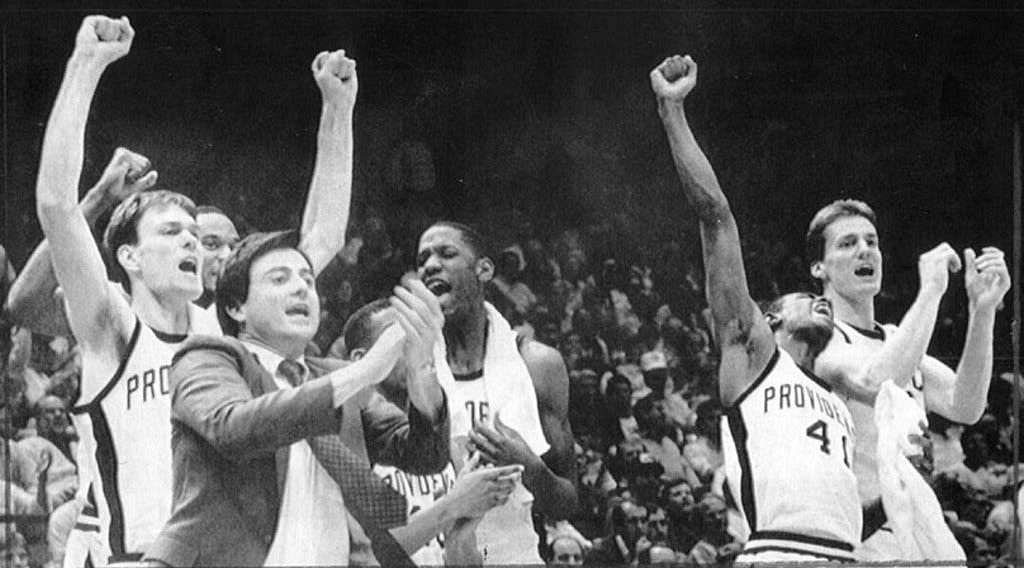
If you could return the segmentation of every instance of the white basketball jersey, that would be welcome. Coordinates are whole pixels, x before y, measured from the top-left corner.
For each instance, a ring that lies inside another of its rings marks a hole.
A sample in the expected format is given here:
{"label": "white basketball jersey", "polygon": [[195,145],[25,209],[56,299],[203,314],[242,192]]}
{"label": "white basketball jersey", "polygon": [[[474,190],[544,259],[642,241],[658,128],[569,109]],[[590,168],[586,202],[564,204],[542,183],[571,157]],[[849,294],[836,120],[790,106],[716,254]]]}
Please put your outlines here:
{"label": "white basketball jersey", "polygon": [[768,550],[801,553],[827,558],[852,561],[854,546],[860,542],[862,519],[861,504],[856,491],[857,482],[851,466],[855,440],[853,422],[845,405],[822,380],[797,366],[788,353],[778,348],[761,375],[726,412],[723,418],[722,439],[728,485],[752,532],[743,553],[754,553]]}
{"label": "white basketball jersey", "polygon": [[[476,531],[477,544],[482,554],[484,565],[543,564],[538,551],[539,538],[533,527],[532,514],[533,496],[520,481],[504,505],[493,508],[485,514]],[[460,466],[467,457],[465,451],[469,431],[476,422],[492,420],[490,401],[482,374],[469,380],[456,378],[453,386],[446,388],[450,406],[467,409],[462,420],[453,420],[450,426],[452,451],[456,464]]]}
{"label": "white basketball jersey", "polygon": [[[172,358],[187,336],[157,333],[137,320],[124,357],[112,377],[89,376],[90,368],[102,368],[102,364],[92,365],[88,355],[83,358],[83,390],[71,412],[72,420],[79,434],[78,463],[80,475],[80,498],[87,502],[75,528],[81,531],[98,533],[98,544],[92,548],[92,562],[101,564],[137,559],[155,539],[170,515],[172,500],[171,424],[170,413],[171,403],[169,373]],[[203,310],[190,305],[190,333],[221,335],[219,325]]]}
{"label": "white basketball jersey", "polygon": [[[449,491],[455,479],[455,470],[450,462],[440,473],[428,475],[411,474],[400,470],[396,467],[379,464],[373,466],[374,473],[380,477],[391,487],[407,499],[407,513],[410,517],[419,511],[428,508]],[[445,562],[443,556],[443,534],[431,540],[410,557],[417,566],[443,566]]]}
{"label": "white basketball jersey", "polygon": [[[858,489],[862,502],[872,501],[882,495],[878,477],[876,450],[878,436],[874,418],[874,406],[850,398],[847,403],[858,432],[858,448],[854,462],[854,472],[858,479]],[[896,330],[896,326],[875,324],[874,329],[867,331],[837,320],[835,324],[835,332],[831,341],[846,343],[846,350],[854,360],[865,363],[876,356],[883,347],[887,337]],[[925,408],[924,382],[920,370],[916,370],[905,389],[921,408]]]}

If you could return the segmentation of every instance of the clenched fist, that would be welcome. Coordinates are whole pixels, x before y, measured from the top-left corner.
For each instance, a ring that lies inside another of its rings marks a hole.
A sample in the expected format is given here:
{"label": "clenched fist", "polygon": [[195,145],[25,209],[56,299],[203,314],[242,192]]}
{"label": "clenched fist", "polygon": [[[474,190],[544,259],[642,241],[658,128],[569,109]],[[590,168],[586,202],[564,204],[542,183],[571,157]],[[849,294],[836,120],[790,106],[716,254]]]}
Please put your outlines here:
{"label": "clenched fist", "polygon": [[115,203],[119,203],[131,195],[149,189],[155,185],[159,174],[150,168],[150,161],[144,156],[119,146],[115,151],[111,160],[105,169],[95,187],[97,191],[102,191],[105,197]]}
{"label": "clenched fist", "polygon": [[75,55],[87,58],[103,66],[108,65],[127,54],[130,50],[134,35],[134,31],[127,17],[123,16],[119,19],[114,19],[103,16],[88,16],[84,20],[76,36]]}
{"label": "clenched fist", "polygon": [[961,270],[961,261],[955,250],[949,244],[944,242],[920,256],[918,265],[921,289],[927,288],[940,295],[944,294],[948,286],[949,273]]}
{"label": "clenched fist", "polygon": [[650,73],[651,88],[659,99],[675,102],[681,102],[695,86],[697,81],[697,65],[690,56],[684,56],[675,55],[667,58]]}
{"label": "clenched fist", "polygon": [[342,108],[350,110],[354,105],[358,88],[358,83],[355,60],[346,57],[344,49],[332,52],[323,51],[314,58],[311,66],[314,78],[321,91],[324,102],[341,106]]}

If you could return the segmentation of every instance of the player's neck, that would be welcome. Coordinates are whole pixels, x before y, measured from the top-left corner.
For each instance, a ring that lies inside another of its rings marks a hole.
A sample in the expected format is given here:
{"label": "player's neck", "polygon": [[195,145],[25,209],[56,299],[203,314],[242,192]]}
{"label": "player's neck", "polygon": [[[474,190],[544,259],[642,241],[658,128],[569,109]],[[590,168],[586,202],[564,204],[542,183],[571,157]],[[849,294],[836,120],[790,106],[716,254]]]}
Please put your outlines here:
{"label": "player's neck", "polygon": [[835,319],[865,329],[869,329],[875,324],[874,296],[863,298],[844,296],[827,290],[824,295],[832,302]]}
{"label": "player's neck", "polygon": [[787,352],[799,367],[809,370],[813,370],[814,366],[814,362],[817,354],[813,352],[807,343],[793,339],[792,337],[779,339],[779,346]]}
{"label": "player's neck", "polygon": [[447,360],[453,373],[460,374],[476,372],[482,368],[485,354],[487,322],[487,315],[485,309],[481,303],[479,309],[475,309],[465,317],[446,323],[443,329],[447,351]]}
{"label": "player's neck", "polygon": [[133,286],[131,301],[132,308],[143,324],[157,331],[169,334],[180,335],[188,334],[189,329],[189,321],[188,300],[176,298],[158,297],[149,290],[141,286]]}

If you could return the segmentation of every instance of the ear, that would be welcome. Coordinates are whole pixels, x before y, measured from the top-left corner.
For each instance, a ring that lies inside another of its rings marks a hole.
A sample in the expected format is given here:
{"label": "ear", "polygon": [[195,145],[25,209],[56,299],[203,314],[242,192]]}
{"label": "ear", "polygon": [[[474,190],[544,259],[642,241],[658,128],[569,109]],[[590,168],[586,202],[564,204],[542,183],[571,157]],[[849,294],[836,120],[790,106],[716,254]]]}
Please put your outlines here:
{"label": "ear", "polygon": [[116,260],[121,266],[126,273],[134,273],[140,271],[137,252],[134,246],[127,244],[123,244],[116,250]]}
{"label": "ear", "polygon": [[774,331],[776,326],[781,322],[781,318],[777,314],[769,312],[764,313],[764,317],[770,328]]}
{"label": "ear", "polygon": [[819,260],[811,264],[810,269],[810,274],[816,279],[821,280],[825,280],[825,273],[823,265],[823,262]]}
{"label": "ear", "polygon": [[477,260],[475,270],[478,280],[483,283],[490,281],[494,275],[494,265],[490,258],[484,257]]}
{"label": "ear", "polygon": [[349,360],[354,362],[360,360],[364,356],[367,351],[367,348],[356,348],[351,351],[348,356]]}
{"label": "ear", "polygon": [[224,309],[228,316],[234,320],[242,326],[246,320],[244,306],[228,306]]}

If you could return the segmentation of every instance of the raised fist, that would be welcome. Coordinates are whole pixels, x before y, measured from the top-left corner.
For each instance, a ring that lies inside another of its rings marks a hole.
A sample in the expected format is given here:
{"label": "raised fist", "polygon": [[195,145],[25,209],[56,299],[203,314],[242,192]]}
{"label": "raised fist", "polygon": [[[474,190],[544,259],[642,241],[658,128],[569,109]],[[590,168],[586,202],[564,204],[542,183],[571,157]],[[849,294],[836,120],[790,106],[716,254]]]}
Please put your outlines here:
{"label": "raised fist", "polygon": [[965,265],[965,286],[969,301],[977,307],[996,308],[1011,287],[1009,272],[1005,260],[1003,252],[995,247],[984,247],[980,256],[976,255],[975,251],[969,248],[964,251]]}
{"label": "raised fist", "polygon": [[332,52],[323,51],[314,58],[311,66],[314,78],[321,91],[325,102],[342,105],[344,108],[351,109],[354,105],[358,88],[358,83],[355,60],[346,57],[344,49]]}
{"label": "raised fist", "polygon": [[650,73],[650,77],[652,89],[658,98],[677,102],[681,102],[694,87],[697,81],[697,65],[689,55],[683,57],[675,55],[666,59]]}
{"label": "raised fist", "polygon": [[955,250],[949,244],[944,242],[920,256],[918,265],[921,289],[929,289],[940,294],[944,294],[948,285],[949,273],[959,271],[961,267],[961,261]]}
{"label": "raised fist", "polygon": [[95,187],[96,191],[102,191],[105,196],[116,203],[119,203],[134,193],[144,191],[154,186],[158,177],[158,173],[150,168],[150,161],[144,156],[119,146],[115,151],[111,160],[106,167]]}
{"label": "raised fist", "polygon": [[111,63],[127,54],[130,50],[134,35],[134,31],[129,22],[128,18],[124,16],[117,20],[103,16],[89,16],[84,19],[76,37],[75,54],[93,59],[97,62],[106,65]]}

